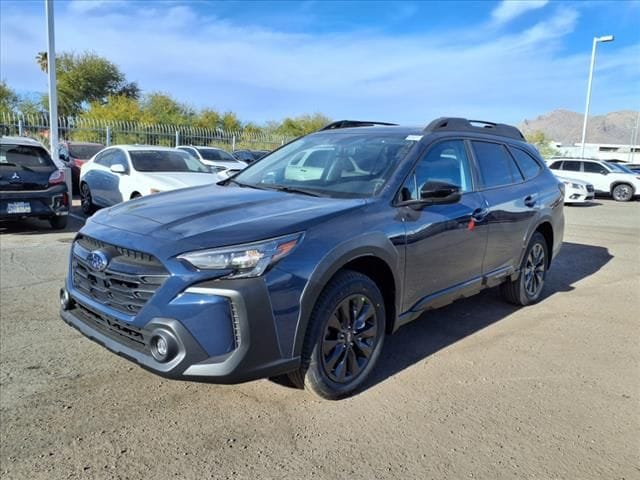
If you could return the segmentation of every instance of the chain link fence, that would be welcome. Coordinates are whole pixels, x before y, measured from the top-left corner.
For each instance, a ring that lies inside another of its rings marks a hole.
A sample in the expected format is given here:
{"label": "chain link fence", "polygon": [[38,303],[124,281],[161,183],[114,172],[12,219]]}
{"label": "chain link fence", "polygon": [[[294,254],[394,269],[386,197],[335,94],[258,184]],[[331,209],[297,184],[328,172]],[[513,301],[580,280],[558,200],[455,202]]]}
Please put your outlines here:
{"label": "chain link fence", "polygon": [[[254,131],[229,131],[216,128],[203,128],[184,125],[152,124],[137,122],[97,120],[78,117],[62,117],[58,119],[59,141],[73,141],[94,142],[106,145],[130,144],[155,145],[174,147],[178,145],[213,146],[232,151],[241,149],[264,150],[273,150],[292,139],[268,132]],[[23,115],[10,112],[0,112],[0,134],[33,137],[47,144],[50,130],[48,114]]]}

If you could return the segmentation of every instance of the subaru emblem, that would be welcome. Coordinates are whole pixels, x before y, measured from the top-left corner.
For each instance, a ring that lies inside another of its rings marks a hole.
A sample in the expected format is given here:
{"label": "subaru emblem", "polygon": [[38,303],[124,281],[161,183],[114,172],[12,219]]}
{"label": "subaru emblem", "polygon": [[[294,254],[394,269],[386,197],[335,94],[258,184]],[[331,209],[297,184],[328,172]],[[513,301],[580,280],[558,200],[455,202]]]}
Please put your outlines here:
{"label": "subaru emblem", "polygon": [[92,269],[99,272],[104,271],[107,267],[109,263],[109,258],[104,251],[100,250],[93,251],[87,256],[87,260]]}

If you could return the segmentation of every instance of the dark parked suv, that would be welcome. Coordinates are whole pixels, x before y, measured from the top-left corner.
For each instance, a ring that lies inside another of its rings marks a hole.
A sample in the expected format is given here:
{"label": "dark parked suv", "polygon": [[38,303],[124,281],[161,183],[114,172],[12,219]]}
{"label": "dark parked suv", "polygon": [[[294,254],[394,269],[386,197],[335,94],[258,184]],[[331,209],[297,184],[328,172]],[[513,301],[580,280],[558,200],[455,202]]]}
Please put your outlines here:
{"label": "dark parked suv", "polygon": [[0,220],[17,220],[28,217],[35,217],[48,220],[53,229],[62,229],[66,227],[70,203],[69,193],[65,181],[64,171],[58,168],[51,158],[47,150],[37,141],[26,137],[0,137]]}
{"label": "dark parked suv", "polygon": [[431,310],[498,284],[507,300],[520,306],[535,303],[540,298],[548,268],[561,246],[564,226],[563,187],[515,127],[455,118],[441,118],[422,129],[344,120],[289,143],[222,183],[142,197],[99,212],[88,221],[73,243],[67,280],[61,292],[62,319],[104,346],[154,372],[170,378],[228,383],[287,374],[294,383],[326,398],[340,398],[360,387],[379,357],[386,335]]}

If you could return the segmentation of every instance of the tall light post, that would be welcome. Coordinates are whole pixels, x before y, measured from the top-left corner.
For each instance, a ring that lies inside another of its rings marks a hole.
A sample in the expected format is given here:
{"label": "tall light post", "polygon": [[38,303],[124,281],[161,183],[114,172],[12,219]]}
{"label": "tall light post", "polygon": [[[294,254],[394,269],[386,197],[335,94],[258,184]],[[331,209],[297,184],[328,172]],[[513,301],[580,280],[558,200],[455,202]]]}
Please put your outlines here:
{"label": "tall light post", "polygon": [[45,12],[47,27],[47,36],[48,42],[47,47],[49,104],[49,114],[50,118],[49,125],[50,153],[52,158],[57,159],[58,157],[57,151],[58,145],[57,89],[56,70],[55,42],[54,23],[53,0],[45,0]]}
{"label": "tall light post", "polygon": [[593,42],[591,59],[588,83],[587,92],[585,112],[583,125],[582,136],[582,140],[581,157],[584,157],[585,144],[586,138],[587,123],[588,119],[590,103],[592,84],[593,73],[594,69],[597,43],[602,42],[610,42],[614,40],[614,35],[605,35],[607,36],[594,37]]}

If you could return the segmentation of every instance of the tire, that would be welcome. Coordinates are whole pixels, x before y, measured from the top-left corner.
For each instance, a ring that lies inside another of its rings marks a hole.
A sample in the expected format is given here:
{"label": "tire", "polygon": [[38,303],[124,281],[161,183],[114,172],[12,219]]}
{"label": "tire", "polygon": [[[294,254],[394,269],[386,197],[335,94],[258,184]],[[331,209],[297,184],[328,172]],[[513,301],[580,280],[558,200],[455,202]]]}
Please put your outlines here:
{"label": "tire", "polygon": [[66,228],[68,221],[68,217],[66,216],[57,216],[55,217],[50,217],[49,220],[50,225],[52,229],[57,230],[61,230]]}
{"label": "tire", "polygon": [[338,273],[327,285],[318,299],[311,314],[303,346],[301,368],[289,375],[291,382],[300,388],[304,387],[314,394],[324,399],[334,400],[351,395],[361,386],[377,362],[384,342],[386,322],[384,299],[376,284],[368,277],[355,271],[345,270]]}
{"label": "tire", "polygon": [[130,200],[136,199],[141,197],[142,195],[138,192],[133,192],[130,198]]}
{"label": "tire", "polygon": [[629,201],[633,198],[634,194],[634,190],[631,185],[622,183],[617,185],[613,188],[611,193],[614,200],[616,201],[625,202]]}
{"label": "tire", "polygon": [[80,184],[81,206],[82,210],[87,216],[92,214],[97,210],[92,200],[92,197],[89,186],[85,183]]}
{"label": "tire", "polygon": [[525,253],[520,269],[520,273],[517,279],[503,283],[500,288],[503,298],[510,303],[520,306],[530,305],[539,301],[543,288],[549,261],[547,244],[543,235],[539,232],[535,232],[530,241]]}

